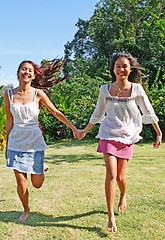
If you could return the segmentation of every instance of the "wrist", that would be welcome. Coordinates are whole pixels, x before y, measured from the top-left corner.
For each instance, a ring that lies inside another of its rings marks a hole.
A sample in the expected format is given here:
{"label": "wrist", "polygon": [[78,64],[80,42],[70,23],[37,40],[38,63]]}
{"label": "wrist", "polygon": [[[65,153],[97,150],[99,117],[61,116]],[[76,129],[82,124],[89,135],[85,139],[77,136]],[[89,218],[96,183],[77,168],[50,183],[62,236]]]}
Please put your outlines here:
{"label": "wrist", "polygon": [[76,131],[76,127],[72,125],[71,127],[72,131]]}
{"label": "wrist", "polygon": [[85,128],[83,131],[84,134],[86,135],[88,133],[88,129]]}

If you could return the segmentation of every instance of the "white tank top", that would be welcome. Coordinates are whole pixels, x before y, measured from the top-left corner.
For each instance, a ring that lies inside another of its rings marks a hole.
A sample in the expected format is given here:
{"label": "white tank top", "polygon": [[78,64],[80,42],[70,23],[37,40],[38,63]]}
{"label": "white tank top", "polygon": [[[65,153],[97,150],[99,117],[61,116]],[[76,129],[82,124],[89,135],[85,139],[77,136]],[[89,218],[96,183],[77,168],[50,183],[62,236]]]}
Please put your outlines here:
{"label": "white tank top", "polygon": [[8,95],[10,103],[10,111],[13,117],[14,125],[12,129],[9,134],[8,141],[8,149],[17,151],[28,152],[41,151],[46,150],[47,146],[42,135],[42,133],[39,127],[38,118],[39,113],[39,109],[35,101],[35,99],[37,95],[38,90],[37,89],[34,93],[33,102],[24,105],[20,104],[14,104],[13,101],[13,95],[12,90],[8,90]]}

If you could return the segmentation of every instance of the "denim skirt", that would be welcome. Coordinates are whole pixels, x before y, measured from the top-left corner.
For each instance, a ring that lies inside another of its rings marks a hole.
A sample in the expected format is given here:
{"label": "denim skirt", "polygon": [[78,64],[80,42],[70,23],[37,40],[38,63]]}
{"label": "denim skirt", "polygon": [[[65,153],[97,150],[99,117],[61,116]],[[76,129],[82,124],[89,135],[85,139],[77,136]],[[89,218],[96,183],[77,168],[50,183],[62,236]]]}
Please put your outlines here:
{"label": "denim skirt", "polygon": [[16,170],[20,172],[32,174],[44,174],[43,170],[44,160],[44,151],[28,152],[24,152],[11,150],[7,150],[7,168],[15,169]]}

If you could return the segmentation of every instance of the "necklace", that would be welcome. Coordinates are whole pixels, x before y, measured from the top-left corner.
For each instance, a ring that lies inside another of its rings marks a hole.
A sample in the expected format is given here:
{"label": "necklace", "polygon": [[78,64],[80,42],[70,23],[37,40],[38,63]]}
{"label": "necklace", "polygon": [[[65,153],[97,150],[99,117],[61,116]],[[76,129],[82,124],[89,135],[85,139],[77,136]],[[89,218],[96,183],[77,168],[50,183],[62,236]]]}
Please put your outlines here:
{"label": "necklace", "polygon": [[119,86],[118,86],[116,82],[115,83],[117,87],[118,92],[119,91],[116,96],[118,97],[126,88],[127,87],[127,83],[125,87],[124,86],[122,90]]}

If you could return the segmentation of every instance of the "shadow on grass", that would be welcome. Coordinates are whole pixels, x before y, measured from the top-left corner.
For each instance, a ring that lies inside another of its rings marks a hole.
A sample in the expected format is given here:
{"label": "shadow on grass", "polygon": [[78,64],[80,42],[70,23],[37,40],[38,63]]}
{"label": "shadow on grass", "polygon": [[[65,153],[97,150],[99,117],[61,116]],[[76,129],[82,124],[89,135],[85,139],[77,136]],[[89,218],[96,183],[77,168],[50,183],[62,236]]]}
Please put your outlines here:
{"label": "shadow on grass", "polygon": [[103,159],[103,156],[100,154],[98,154],[98,156],[91,154],[83,154],[85,153],[80,154],[80,152],[77,156],[75,153],[73,154],[64,155],[60,154],[61,155],[57,154],[51,154],[50,156],[50,154],[44,158],[46,162],[47,161],[58,165],[59,164],[63,162],[71,163],[83,161],[89,161]]}
{"label": "shadow on grass", "polygon": [[[73,163],[83,161],[98,160],[103,159],[103,158],[102,154],[95,155],[97,154],[80,153],[79,151],[77,155],[76,152],[76,147],[74,150],[74,147],[83,146],[88,146],[92,147],[93,146],[97,151],[96,143],[99,141],[95,139],[80,140],[82,141],[80,141],[76,139],[74,140],[62,140],[52,144],[52,146],[50,143],[49,147],[55,149],[59,149],[65,147],[72,148],[73,146],[73,153],[68,152],[70,153],[68,155],[64,154],[45,154],[45,158],[44,156],[45,161],[47,161],[57,165],[61,164],[62,162]],[[67,151],[66,149],[65,151]],[[55,152],[54,150],[53,152]]]}
{"label": "shadow on grass", "polygon": [[48,147],[54,148],[56,149],[60,149],[62,147],[67,147],[82,146],[96,146],[96,145],[99,141],[96,139],[85,139],[81,140],[75,139],[71,139],[67,140],[60,140],[50,143],[48,143]]}
{"label": "shadow on grass", "polygon": [[[107,234],[103,233],[101,228],[97,227],[81,226],[71,224],[67,223],[63,223],[63,222],[90,216],[96,214],[105,214],[107,215],[109,213],[102,211],[90,211],[92,212],[88,212],[80,214],[68,216],[64,216],[56,217],[55,218],[51,215],[47,215],[35,212],[31,212],[29,217],[26,223],[23,224],[34,227],[56,227],[63,228],[82,229],[88,230],[90,232],[96,232],[101,238],[109,236]],[[19,217],[22,213],[23,212],[13,211],[4,212],[0,211],[0,222],[7,222],[5,223],[13,222],[17,223],[18,216]]]}

